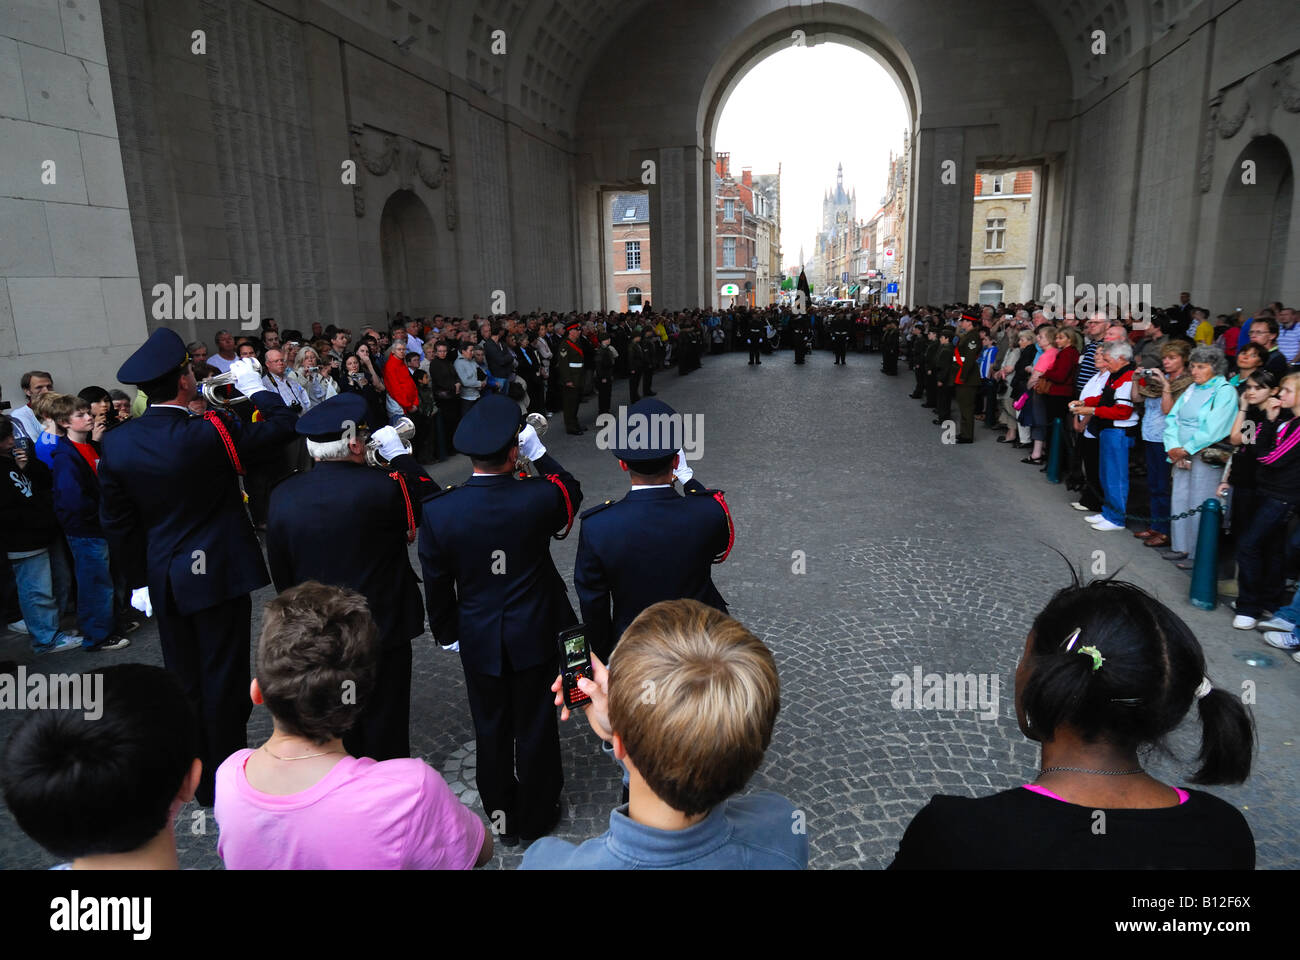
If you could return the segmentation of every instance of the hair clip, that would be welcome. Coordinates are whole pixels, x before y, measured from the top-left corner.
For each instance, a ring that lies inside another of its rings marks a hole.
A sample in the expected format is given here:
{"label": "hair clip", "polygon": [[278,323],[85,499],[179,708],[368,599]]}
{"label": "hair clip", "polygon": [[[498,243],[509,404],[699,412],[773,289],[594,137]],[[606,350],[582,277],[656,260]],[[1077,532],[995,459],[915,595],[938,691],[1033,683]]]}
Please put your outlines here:
{"label": "hair clip", "polygon": [[1065,652],[1071,652],[1075,644],[1079,638],[1081,632],[1081,628],[1075,628],[1062,644]]}
{"label": "hair clip", "polygon": [[1099,670],[1104,662],[1104,658],[1095,646],[1087,646],[1079,648],[1077,652],[1091,657],[1093,662],[1093,671],[1095,672]]}
{"label": "hair clip", "polygon": [[1213,688],[1211,683],[1207,677],[1204,677],[1195,692],[1196,699],[1201,699],[1210,693]]}

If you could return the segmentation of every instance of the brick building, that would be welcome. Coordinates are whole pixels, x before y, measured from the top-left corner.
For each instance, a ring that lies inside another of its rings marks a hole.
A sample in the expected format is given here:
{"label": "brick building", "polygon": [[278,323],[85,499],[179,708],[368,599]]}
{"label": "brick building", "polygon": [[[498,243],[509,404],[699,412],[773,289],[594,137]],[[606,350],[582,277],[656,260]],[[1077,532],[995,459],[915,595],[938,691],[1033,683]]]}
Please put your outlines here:
{"label": "brick building", "polygon": [[644,303],[651,302],[651,254],[648,194],[644,192],[615,194],[610,205],[611,242],[610,262],[613,287],[611,303],[612,309],[622,312],[640,312]]}
{"label": "brick building", "polygon": [[972,222],[971,259],[968,300],[981,303],[1022,302],[1034,298],[1033,284],[1037,243],[1037,225],[1036,174],[1031,168],[992,173],[978,172],[974,179],[974,214]]}
{"label": "brick building", "polygon": [[[735,304],[754,304],[754,294],[757,278],[757,240],[758,222],[753,212],[754,206],[752,173],[748,170],[743,171],[742,178],[738,180],[731,174],[729,153],[718,153],[715,160],[714,183],[715,211],[715,267],[714,306],[725,307]],[[720,293],[726,284],[735,284],[739,292],[735,297]]]}

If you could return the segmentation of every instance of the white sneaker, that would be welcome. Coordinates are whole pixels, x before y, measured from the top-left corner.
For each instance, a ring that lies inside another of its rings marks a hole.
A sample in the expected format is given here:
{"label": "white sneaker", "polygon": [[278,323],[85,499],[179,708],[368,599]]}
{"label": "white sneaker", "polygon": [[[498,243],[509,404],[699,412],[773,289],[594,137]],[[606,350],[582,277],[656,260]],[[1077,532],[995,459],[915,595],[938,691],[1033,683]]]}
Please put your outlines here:
{"label": "white sneaker", "polygon": [[1300,651],[1300,641],[1297,641],[1291,633],[1274,632],[1265,632],[1264,637],[1265,642],[1278,649],[1294,651]]}
{"label": "white sneaker", "polygon": [[1086,512],[1088,508],[1081,503],[1082,502],[1071,502],[1070,505],[1073,509],[1083,512]]}
{"label": "white sneaker", "polygon": [[1275,617],[1265,620],[1260,620],[1256,625],[1256,629],[1263,631],[1277,631],[1289,633],[1295,629],[1295,624],[1280,617]]}
{"label": "white sneaker", "polygon": [[1083,519],[1090,524],[1095,524],[1104,520],[1104,515],[1100,514],[1089,515]]}
{"label": "white sneaker", "polygon": [[1253,630],[1256,626],[1257,622],[1256,618],[1240,614],[1233,617],[1232,627],[1239,630]]}
{"label": "white sneaker", "polygon": [[67,652],[73,650],[79,650],[82,648],[83,638],[76,635],[64,635],[63,639],[56,641],[47,647],[36,652],[41,653],[58,653]]}
{"label": "white sneaker", "polygon": [[21,634],[27,635],[31,634],[24,620],[21,619],[13,623],[9,623],[7,626],[10,631]]}
{"label": "white sneaker", "polygon": [[1115,524],[1108,521],[1103,518],[1100,522],[1093,524],[1093,529],[1099,531],[1105,532],[1122,530],[1127,529],[1122,525]]}

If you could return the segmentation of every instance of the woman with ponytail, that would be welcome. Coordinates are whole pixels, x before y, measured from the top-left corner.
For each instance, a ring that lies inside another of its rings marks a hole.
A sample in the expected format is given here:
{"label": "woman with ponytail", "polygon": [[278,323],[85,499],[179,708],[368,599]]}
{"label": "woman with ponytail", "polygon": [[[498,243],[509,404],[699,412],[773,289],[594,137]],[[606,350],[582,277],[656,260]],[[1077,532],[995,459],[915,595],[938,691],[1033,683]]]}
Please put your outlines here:
{"label": "woman with ponytail", "polygon": [[1135,585],[1106,579],[1083,585],[1076,583],[1058,592],[1035,620],[1015,675],[1015,708],[1021,732],[1042,746],[1038,774],[1023,786],[982,798],[937,795],[920,811],[904,833],[892,869],[1254,869],[1255,843],[1245,819],[1233,805],[1209,793],[1166,785],[1144,771],[1139,754],[1150,747],[1168,752],[1164,740],[1196,706],[1202,730],[1198,769],[1188,782],[1199,784],[1237,784],[1248,778],[1254,747],[1254,723],[1248,710],[1234,693],[1216,688],[1207,676],[1203,652],[1193,633],[1172,611]]}

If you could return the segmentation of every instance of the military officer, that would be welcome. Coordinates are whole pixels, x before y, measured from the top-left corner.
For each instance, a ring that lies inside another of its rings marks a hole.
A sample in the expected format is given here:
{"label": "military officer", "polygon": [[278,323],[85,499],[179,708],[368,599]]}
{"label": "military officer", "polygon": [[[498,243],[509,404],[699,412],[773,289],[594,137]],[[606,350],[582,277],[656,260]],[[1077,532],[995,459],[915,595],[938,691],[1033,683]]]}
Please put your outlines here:
{"label": "military officer", "polygon": [[[272,578],[279,592],[309,580],[356,590],[365,597],[379,631],[380,645],[375,687],[369,703],[361,704],[361,718],[343,740],[350,754],[380,760],[409,756],[409,711],[412,658],[411,640],[424,633],[424,611],[406,547],[414,540],[423,500],[441,492],[407,449],[392,426],[383,426],[370,436],[365,398],[357,393],[344,393],[325,401],[298,419],[296,429],[316,463],[315,469],[289,478],[272,490],[268,519],[267,550]],[[371,438],[378,444],[377,454],[390,465],[386,470],[366,466],[366,445]],[[322,517],[339,517],[342,525],[320,523]]]}
{"label": "military officer", "polygon": [[852,330],[852,322],[848,314],[840,310],[831,322],[830,327],[830,332],[835,361],[835,365],[846,365],[846,353],[848,341]]}
{"label": "military officer", "polygon": [[[631,491],[617,503],[609,500],[583,513],[574,578],[584,622],[592,649],[605,663],[624,630],[641,611],[660,600],[693,598],[727,613],[727,606],[711,578],[712,564],[724,562],[734,541],[734,526],[722,492],[706,488],[695,477],[679,449],[681,438],[655,428],[657,422],[681,424],[674,410],[663,402],[649,397],[632,406],[628,413],[629,437],[636,445],[618,445],[612,451],[630,478]],[[682,483],[684,495],[675,490],[674,479]],[[649,429],[636,429],[642,419]]]}
{"label": "military officer", "polygon": [[793,343],[795,354],[795,363],[801,365],[805,363],[805,356],[807,352],[808,340],[811,334],[811,328],[809,315],[796,313],[791,319],[789,329],[793,338]]}
{"label": "military officer", "polygon": [[223,409],[193,417],[188,407],[199,394],[184,342],[174,331],[161,327],[119,368],[118,381],[139,386],[153,401],[144,414],[104,434],[98,476],[101,487],[101,521],[123,562],[137,608],[156,613],[165,667],[179,678],[200,719],[202,774],[197,793],[200,804],[212,805],[216,768],[231,753],[246,746],[246,725],[249,714],[250,593],[270,581],[240,487],[245,461],[281,448],[293,437],[295,415],[274,392],[268,390],[249,362],[236,359],[230,367],[236,389],[249,398],[261,421],[246,425]]}
{"label": "military officer", "polygon": [[955,375],[955,393],[960,416],[958,443],[974,443],[975,408],[977,396],[981,383],[979,360],[982,348],[979,336],[975,329],[975,319],[964,313],[958,321],[956,344],[954,350],[954,361],[958,366]]}
{"label": "military officer", "polygon": [[765,325],[760,315],[751,311],[745,311],[744,317],[746,341],[749,349],[749,365],[761,365],[761,349],[766,337]]}
{"label": "military officer", "polygon": [[577,435],[585,432],[578,422],[578,408],[584,372],[584,348],[579,344],[581,328],[579,322],[572,322],[566,329],[566,338],[559,346],[557,362],[557,371],[562,388],[564,418],[567,433]]}
{"label": "military officer", "polygon": [[[578,622],[550,553],[550,538],[567,536],[582,497],[580,485],[546,450],[530,425],[519,431],[520,408],[506,398],[490,395],[478,401],[456,429],[455,447],[470,457],[475,472],[469,480],[424,503],[419,535],[419,549],[431,630],[440,645],[458,644],[477,741],[477,783],[485,811],[505,846],[547,834],[559,819],[558,797],[563,783],[556,713],[549,688],[558,671],[557,633]],[[540,477],[520,478],[514,474],[521,453],[535,464]]]}

